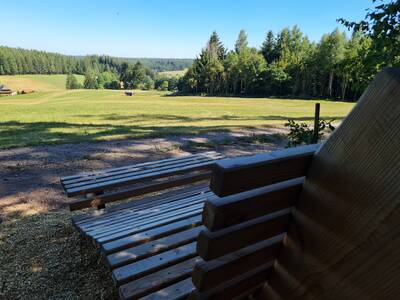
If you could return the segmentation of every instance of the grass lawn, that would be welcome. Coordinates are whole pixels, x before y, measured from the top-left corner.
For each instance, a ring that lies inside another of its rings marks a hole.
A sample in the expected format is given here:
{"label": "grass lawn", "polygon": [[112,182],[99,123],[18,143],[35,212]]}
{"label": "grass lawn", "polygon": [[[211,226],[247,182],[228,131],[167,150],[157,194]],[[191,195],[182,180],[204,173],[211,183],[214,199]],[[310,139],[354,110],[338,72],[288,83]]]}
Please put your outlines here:
{"label": "grass lawn", "polygon": [[[46,91],[61,90],[65,90],[66,79],[67,75],[23,75],[7,76],[9,75],[0,76],[0,83],[5,85],[13,90],[19,91],[24,90]],[[80,83],[83,83],[84,77],[83,75],[75,75]]]}
{"label": "grass lawn", "polygon": [[[85,141],[93,141],[139,137],[151,137],[180,134],[194,134],[202,132],[235,129],[243,127],[274,126],[282,126],[289,117],[299,120],[312,120],[315,101],[305,100],[277,100],[261,98],[186,97],[172,97],[159,92],[152,92],[139,91],[132,97],[125,96],[123,91],[101,90],[63,90],[62,89],[17,96],[0,98],[0,148],[6,148],[22,146]],[[348,103],[325,101],[319,101],[321,105],[321,114],[323,118],[342,119],[349,111],[353,107],[353,103]],[[58,82],[59,78],[45,81]],[[0,82],[4,81],[0,76]]]}

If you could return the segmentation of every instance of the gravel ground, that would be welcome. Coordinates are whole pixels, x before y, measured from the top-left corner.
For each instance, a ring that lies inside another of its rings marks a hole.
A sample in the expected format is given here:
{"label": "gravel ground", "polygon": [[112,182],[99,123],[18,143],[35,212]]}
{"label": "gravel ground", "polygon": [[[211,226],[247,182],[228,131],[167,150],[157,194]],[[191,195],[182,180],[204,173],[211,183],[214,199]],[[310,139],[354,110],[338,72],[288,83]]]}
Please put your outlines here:
{"label": "gravel ground", "polygon": [[286,142],[282,135],[284,131],[276,129],[265,129],[224,133],[210,133],[202,135],[174,137],[159,139],[131,140],[95,143],[87,143],[19,148],[0,151],[0,299],[113,299],[117,297],[116,290],[112,286],[111,277],[100,257],[89,242],[83,239],[73,228],[70,221],[71,216],[82,212],[70,213],[65,206],[68,200],[62,192],[58,177],[74,174],[80,172],[112,167],[205,151],[214,150],[231,157],[275,150],[284,147]]}

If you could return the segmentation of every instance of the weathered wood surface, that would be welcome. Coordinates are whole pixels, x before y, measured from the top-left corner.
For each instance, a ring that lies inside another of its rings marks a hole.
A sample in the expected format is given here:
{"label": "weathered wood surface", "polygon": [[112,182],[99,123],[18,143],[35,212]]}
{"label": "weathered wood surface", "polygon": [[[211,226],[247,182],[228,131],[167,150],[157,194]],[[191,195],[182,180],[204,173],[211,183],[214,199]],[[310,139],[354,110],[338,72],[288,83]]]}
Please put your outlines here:
{"label": "weathered wood surface", "polygon": [[260,188],[224,197],[220,197],[214,196],[208,199],[205,203],[203,214],[203,224],[211,231],[219,230],[231,226],[286,208],[293,206],[295,202],[298,198],[301,190],[304,178],[297,178]]}
{"label": "weathered wood surface", "polygon": [[119,289],[120,299],[125,300],[138,299],[156,291],[183,280],[189,278],[194,266],[199,259],[198,256],[167,268],[154,273],[150,274],[139,279],[128,283],[121,286]]}
{"label": "weathered wood surface", "polygon": [[201,214],[205,199],[213,195],[207,186],[201,185],[196,185],[180,189],[161,195],[151,197],[146,201],[141,201],[118,205],[104,210],[100,213],[91,213],[85,216],[74,219],[74,225],[87,237],[97,245],[111,271],[113,280],[117,287],[121,286],[121,299],[131,299],[146,296],[150,299],[181,299],[189,294],[195,288],[191,282],[190,275],[197,258],[196,246],[198,233],[204,228],[201,224]]}
{"label": "weathered wood surface", "polygon": [[210,169],[212,165],[215,161],[225,157],[215,152],[205,153],[179,158],[162,161],[133,165],[120,168],[104,170],[85,174],[61,178],[61,182],[64,189],[68,196],[75,196],[81,194],[85,194],[107,190],[129,185],[134,183],[146,181],[196,171]]}
{"label": "weathered wood surface", "polygon": [[290,218],[291,209],[286,209],[280,211],[232,226],[218,231],[212,232],[206,229],[201,232],[198,237],[198,241],[197,250],[199,255],[205,260],[211,260],[258,242],[286,232]]}
{"label": "weathered wood surface", "polygon": [[270,262],[257,267],[251,271],[240,275],[215,287],[203,292],[199,292],[198,290],[193,290],[190,295],[189,300],[211,300],[242,299],[246,299],[245,297],[249,295],[256,289],[257,289],[263,285],[271,272],[273,268],[273,264]]}
{"label": "weathered wood surface", "polygon": [[218,258],[211,261],[204,261],[197,263],[193,271],[192,276],[193,283],[199,292],[213,288],[242,274],[253,270],[262,265],[272,262],[276,256],[284,236],[280,235],[260,242]]}
{"label": "weathered wood surface", "polygon": [[210,172],[202,172],[204,173],[186,175],[176,178],[172,178],[167,181],[155,182],[150,184],[121,191],[109,193],[98,196],[94,196],[89,198],[76,200],[69,203],[70,211],[80,210],[81,209],[91,207],[96,207],[120,200],[131,198],[147,194],[156,192],[170,188],[174,187],[179,186],[190,184],[209,179],[211,174]]}
{"label": "weathered wood surface", "polygon": [[349,115],[316,154],[310,167],[301,197],[293,214],[293,221],[281,252],[274,272],[264,290],[264,299],[400,299],[400,122],[400,69],[385,69],[371,83]]}
{"label": "weathered wood surface", "polygon": [[150,241],[141,245],[134,247],[108,255],[106,258],[107,263],[111,269],[113,269],[134,262],[170,249],[176,248],[182,245],[190,243],[195,241],[199,233],[204,227],[200,226],[183,231],[172,234],[156,240]]}
{"label": "weathered wood surface", "polygon": [[191,278],[189,278],[169,286],[165,288],[146,296],[142,298],[139,299],[143,300],[171,300],[186,299],[194,289],[194,287]]}
{"label": "weathered wood surface", "polygon": [[307,145],[293,148],[250,156],[231,159],[224,159],[217,162],[213,165],[213,169],[210,186],[211,190],[219,197],[230,195],[295,178],[304,176],[306,173],[315,152],[319,147],[319,145]]}

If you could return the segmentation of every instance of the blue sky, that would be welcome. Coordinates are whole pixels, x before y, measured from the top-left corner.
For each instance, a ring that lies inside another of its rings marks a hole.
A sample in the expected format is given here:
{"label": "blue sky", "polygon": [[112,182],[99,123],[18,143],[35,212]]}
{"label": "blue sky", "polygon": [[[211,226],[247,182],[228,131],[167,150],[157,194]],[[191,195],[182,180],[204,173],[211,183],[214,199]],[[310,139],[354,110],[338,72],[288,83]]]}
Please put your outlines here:
{"label": "blue sky", "polygon": [[269,29],[276,32],[287,26],[298,25],[309,38],[316,41],[325,33],[332,31],[337,27],[342,28],[335,20],[342,17],[352,20],[361,20],[365,14],[365,9],[372,6],[372,0],[225,0],[108,0],[63,1],[31,0],[0,0],[1,15],[0,20],[0,45],[50,51],[76,55],[95,54],[104,54],[127,57],[170,57],[191,58],[197,55],[214,29],[218,32],[224,44],[231,49],[241,28],[248,32],[250,46],[259,47]]}

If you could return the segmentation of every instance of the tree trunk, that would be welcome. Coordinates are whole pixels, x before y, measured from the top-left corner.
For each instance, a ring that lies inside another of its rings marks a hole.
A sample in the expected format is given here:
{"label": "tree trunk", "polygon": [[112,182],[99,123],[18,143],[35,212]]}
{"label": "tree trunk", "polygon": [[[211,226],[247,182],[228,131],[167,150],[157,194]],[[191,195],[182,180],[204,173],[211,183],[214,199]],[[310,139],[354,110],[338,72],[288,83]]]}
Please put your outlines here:
{"label": "tree trunk", "polygon": [[329,97],[332,97],[332,91],[333,79],[333,75],[334,77],[333,71],[331,71],[329,77],[328,92]]}

